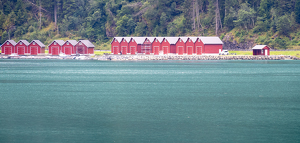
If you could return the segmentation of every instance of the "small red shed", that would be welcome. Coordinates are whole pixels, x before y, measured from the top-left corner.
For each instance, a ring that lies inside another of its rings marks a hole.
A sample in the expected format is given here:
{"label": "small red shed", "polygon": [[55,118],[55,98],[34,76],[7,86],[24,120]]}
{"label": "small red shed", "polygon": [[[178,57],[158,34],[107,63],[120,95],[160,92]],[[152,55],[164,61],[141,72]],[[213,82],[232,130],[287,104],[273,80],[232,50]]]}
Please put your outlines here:
{"label": "small red shed", "polygon": [[147,38],[146,37],[142,45],[141,46],[141,53],[145,54],[149,54],[148,55],[152,52],[151,48],[152,50],[152,45],[151,41]]}
{"label": "small red shed", "polygon": [[170,53],[170,44],[168,39],[170,38],[164,38],[162,42],[161,41],[161,45],[163,52],[164,56],[165,55]]}
{"label": "small red shed", "polygon": [[36,55],[45,54],[45,47],[46,47],[41,41],[37,40],[33,40],[28,46],[29,51],[30,55]]}
{"label": "small red shed", "polygon": [[187,55],[193,55],[194,53],[194,43],[192,39],[190,38],[188,38],[185,45],[186,47],[186,51]]}
{"label": "small red shed", "polygon": [[75,40],[67,40],[62,46],[62,51],[64,54],[69,55],[75,54],[75,46],[77,43],[77,41]]}
{"label": "small red shed", "polygon": [[12,55],[10,54],[15,53],[15,46],[17,43],[13,40],[8,40],[6,41],[2,44],[1,49],[2,54],[7,55]]}
{"label": "small red shed", "polygon": [[177,40],[176,45],[176,54],[178,55],[182,55],[187,52],[184,51],[186,51],[185,48],[185,43],[187,39],[187,37],[181,37]]}
{"label": "small red shed", "polygon": [[129,45],[128,48],[129,46],[129,51],[131,55],[133,55],[137,54],[137,44],[134,38],[131,38],[130,43],[129,41]]}
{"label": "small red shed", "polygon": [[18,41],[18,42],[15,47],[15,50],[18,55],[24,55],[28,54],[29,49],[28,51],[29,42],[26,40],[22,40]]}
{"label": "small red shed", "polygon": [[63,49],[62,51],[62,46],[64,45],[65,41],[61,40],[55,40],[53,41],[48,45],[49,55],[59,55],[60,53],[64,53]]}
{"label": "small red shed", "polygon": [[74,53],[79,54],[94,54],[94,50],[95,46],[88,40],[80,40],[75,46],[76,52]]}
{"label": "small red shed", "polygon": [[120,43],[120,51],[122,55],[126,55],[127,54],[128,46],[128,42],[130,41],[126,41],[129,39],[127,38],[122,38],[122,41]]}
{"label": "small red shed", "polygon": [[218,55],[223,49],[223,43],[220,39],[219,37],[199,37],[200,39],[200,44],[203,48],[203,53],[201,54],[212,55]]}
{"label": "small red shed", "polygon": [[189,37],[192,41],[194,44],[194,50],[193,48],[194,52],[193,53],[197,55],[202,55],[203,51],[203,45],[200,39],[201,38],[195,37]]}
{"label": "small red shed", "polygon": [[122,41],[123,37],[114,37],[114,38],[111,43],[111,53],[117,55],[120,53],[120,42]]}
{"label": "small red shed", "polygon": [[257,45],[251,49],[253,49],[253,55],[266,55],[264,56],[270,55],[270,48],[266,45]]}
{"label": "small red shed", "polygon": [[154,40],[152,44],[153,54],[155,55],[159,55],[161,50],[161,40],[158,40],[163,38],[159,37],[161,38],[156,37],[158,38],[154,38]]}

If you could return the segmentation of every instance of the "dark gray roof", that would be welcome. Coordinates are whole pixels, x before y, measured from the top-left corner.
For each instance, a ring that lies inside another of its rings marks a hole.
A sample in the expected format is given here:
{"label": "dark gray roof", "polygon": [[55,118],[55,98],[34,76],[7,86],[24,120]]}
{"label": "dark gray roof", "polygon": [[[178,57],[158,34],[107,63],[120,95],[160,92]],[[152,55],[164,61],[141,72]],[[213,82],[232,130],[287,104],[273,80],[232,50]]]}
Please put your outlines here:
{"label": "dark gray roof", "polygon": [[268,45],[256,45],[256,46],[251,49],[262,49]]}
{"label": "dark gray roof", "polygon": [[13,40],[6,40],[3,44],[4,46],[4,43],[8,42],[12,44],[14,47],[17,43]]}
{"label": "dark gray roof", "polygon": [[17,44],[21,42],[25,44],[27,47],[30,43],[26,40],[19,40]]}
{"label": "dark gray roof", "polygon": [[41,41],[37,40],[33,40],[30,44],[34,42],[38,44],[39,46],[44,48],[45,47],[46,47]]}
{"label": "dark gray roof", "polygon": [[87,46],[89,48],[94,48],[95,46],[88,40],[79,40],[78,43],[80,43],[80,42]]}
{"label": "dark gray roof", "polygon": [[48,46],[48,47],[54,42],[58,43],[61,47],[65,42],[66,41],[61,40],[55,40],[51,42]]}
{"label": "dark gray roof", "polygon": [[78,43],[77,42],[76,40],[67,40],[65,43],[69,42],[69,43],[74,46]]}

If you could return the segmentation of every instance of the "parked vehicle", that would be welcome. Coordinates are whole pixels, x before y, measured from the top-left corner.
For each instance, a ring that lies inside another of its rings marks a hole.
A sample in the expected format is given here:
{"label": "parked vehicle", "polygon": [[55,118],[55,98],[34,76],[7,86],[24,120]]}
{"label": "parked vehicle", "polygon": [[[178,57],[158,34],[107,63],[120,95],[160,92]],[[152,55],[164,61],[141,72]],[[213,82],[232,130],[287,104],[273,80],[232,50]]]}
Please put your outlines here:
{"label": "parked vehicle", "polygon": [[228,50],[223,50],[223,51],[218,54],[220,55],[229,55],[229,54]]}

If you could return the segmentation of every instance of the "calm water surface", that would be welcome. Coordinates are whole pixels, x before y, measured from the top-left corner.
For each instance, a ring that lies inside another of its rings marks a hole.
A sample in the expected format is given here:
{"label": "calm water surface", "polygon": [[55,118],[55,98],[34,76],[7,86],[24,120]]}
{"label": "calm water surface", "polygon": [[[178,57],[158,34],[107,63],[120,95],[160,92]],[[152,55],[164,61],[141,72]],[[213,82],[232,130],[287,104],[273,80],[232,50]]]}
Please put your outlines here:
{"label": "calm water surface", "polygon": [[136,143],[145,142],[265,142],[300,142],[300,61],[183,61],[135,62],[118,62],[47,60],[0,60],[0,143],[20,142],[25,143],[58,142],[121,142]]}

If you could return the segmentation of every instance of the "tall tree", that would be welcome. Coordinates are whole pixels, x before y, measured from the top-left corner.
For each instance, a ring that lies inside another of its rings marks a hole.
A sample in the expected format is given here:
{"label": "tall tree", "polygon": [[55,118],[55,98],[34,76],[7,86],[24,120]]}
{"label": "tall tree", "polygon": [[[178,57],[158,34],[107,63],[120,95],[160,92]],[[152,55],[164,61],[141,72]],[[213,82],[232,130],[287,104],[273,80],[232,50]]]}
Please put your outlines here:
{"label": "tall tree", "polygon": [[295,18],[296,22],[300,24],[300,0],[296,0],[295,9]]}

